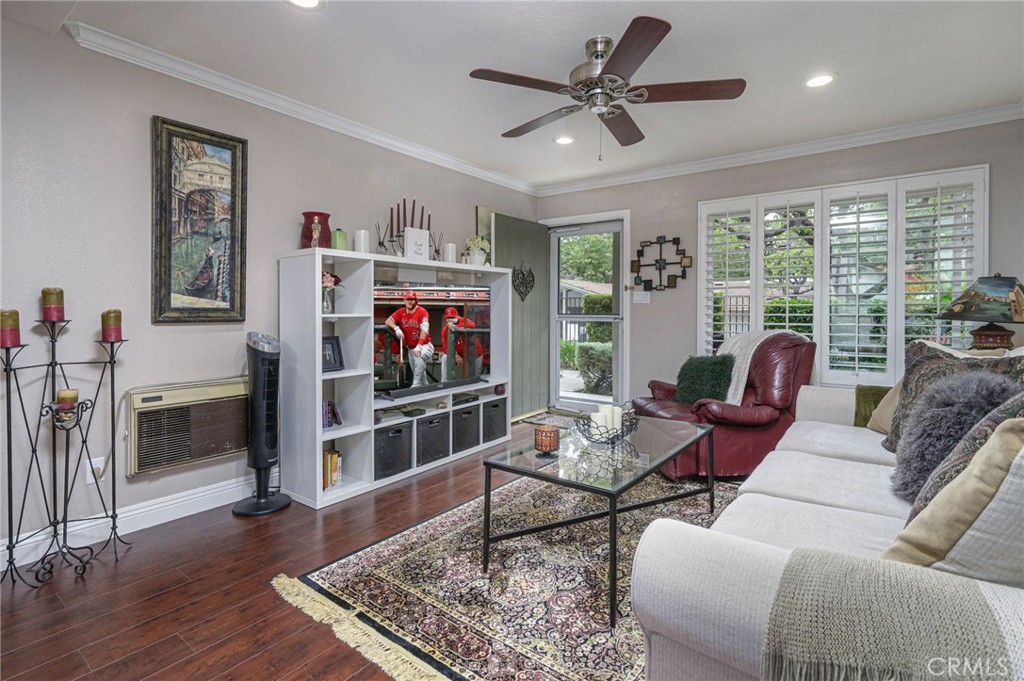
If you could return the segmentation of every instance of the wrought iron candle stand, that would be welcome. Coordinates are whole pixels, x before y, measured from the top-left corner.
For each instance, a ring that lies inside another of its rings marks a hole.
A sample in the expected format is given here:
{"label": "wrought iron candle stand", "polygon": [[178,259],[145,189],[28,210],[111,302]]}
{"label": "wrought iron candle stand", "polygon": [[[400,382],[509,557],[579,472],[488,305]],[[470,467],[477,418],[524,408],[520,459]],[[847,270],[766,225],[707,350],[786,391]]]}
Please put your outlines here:
{"label": "wrought iron candle stand", "polygon": [[[58,362],[57,345],[60,334],[72,320],[37,320],[46,329],[50,345],[49,363],[14,367],[14,360],[27,345],[3,347],[3,370],[5,375],[7,454],[6,458],[8,535],[6,566],[0,578],[0,584],[10,575],[13,584],[19,579],[34,588],[52,579],[55,560],[59,557],[72,564],[77,575],[83,575],[89,561],[113,543],[115,561],[119,560],[117,542],[130,546],[118,533],[116,493],[117,476],[115,367],[118,350],[128,340],[98,341],[107,356],[106,360]],[[97,401],[109,366],[110,373],[110,441],[109,461],[111,476],[111,503],[109,509],[98,480],[95,486],[103,514],[74,520],[68,518],[68,507],[83,460],[95,471],[88,437],[95,411],[91,408]],[[102,365],[93,398],[75,402],[72,408],[56,403],[58,374],[67,387],[65,367],[72,365]],[[31,449],[20,504],[17,527],[15,523],[13,437],[13,401],[16,397]],[[111,522],[111,529],[106,541],[99,550],[69,546],[67,539],[69,523],[92,521],[105,518]],[[38,478],[39,491],[47,504],[48,524],[26,536],[21,536],[21,524],[34,477]],[[35,573],[35,584],[25,578],[15,563],[15,548],[46,531],[50,531],[50,542],[42,557],[27,569]],[[41,367],[47,371],[33,430],[17,373]],[[49,492],[46,487],[40,460],[40,439],[44,419],[48,417],[51,425],[50,461],[51,469]],[[57,431],[63,432],[65,440],[64,480],[63,495],[58,486]],[[71,437],[74,431],[80,434],[80,442],[72,474]]]}
{"label": "wrought iron candle stand", "polygon": [[[80,576],[84,574],[88,563],[92,558],[94,553],[91,547],[76,547],[68,544],[68,509],[74,485],[71,479],[71,455],[70,451],[71,433],[76,430],[84,437],[81,428],[81,420],[83,415],[92,408],[93,402],[89,399],[71,404],[51,403],[44,405],[40,413],[42,417],[50,416],[55,429],[64,432],[65,443],[63,473],[64,473],[61,518],[63,522],[52,522],[56,534],[58,525],[62,526],[62,533],[52,537],[47,552],[37,561],[36,580],[42,584],[52,578],[54,565],[57,559],[61,558],[67,563],[73,565],[75,573]],[[54,485],[52,500],[55,506],[54,518],[56,518],[56,485]],[[80,456],[75,467],[76,478],[80,462]],[[52,472],[56,476],[56,461]],[[72,559],[79,564],[74,565]]]}

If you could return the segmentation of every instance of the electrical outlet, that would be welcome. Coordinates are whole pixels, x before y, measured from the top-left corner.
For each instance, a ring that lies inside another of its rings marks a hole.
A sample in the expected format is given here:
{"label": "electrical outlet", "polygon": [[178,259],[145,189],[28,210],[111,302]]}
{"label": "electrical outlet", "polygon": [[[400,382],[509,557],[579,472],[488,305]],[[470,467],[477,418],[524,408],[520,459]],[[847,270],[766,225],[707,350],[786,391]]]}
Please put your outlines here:
{"label": "electrical outlet", "polygon": [[105,457],[93,457],[92,462],[93,468],[88,468],[88,460],[86,460],[86,484],[97,484],[97,476],[101,476],[105,465]]}

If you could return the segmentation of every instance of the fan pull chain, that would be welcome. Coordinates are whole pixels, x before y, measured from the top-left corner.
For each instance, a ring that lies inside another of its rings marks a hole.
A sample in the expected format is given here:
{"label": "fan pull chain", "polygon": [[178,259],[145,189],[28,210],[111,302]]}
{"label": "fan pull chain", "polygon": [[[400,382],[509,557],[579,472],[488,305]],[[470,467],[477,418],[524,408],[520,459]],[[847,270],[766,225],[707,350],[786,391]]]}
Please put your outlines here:
{"label": "fan pull chain", "polygon": [[599,150],[598,161],[601,162],[603,161],[603,126],[599,115],[597,118],[598,122],[599,132]]}

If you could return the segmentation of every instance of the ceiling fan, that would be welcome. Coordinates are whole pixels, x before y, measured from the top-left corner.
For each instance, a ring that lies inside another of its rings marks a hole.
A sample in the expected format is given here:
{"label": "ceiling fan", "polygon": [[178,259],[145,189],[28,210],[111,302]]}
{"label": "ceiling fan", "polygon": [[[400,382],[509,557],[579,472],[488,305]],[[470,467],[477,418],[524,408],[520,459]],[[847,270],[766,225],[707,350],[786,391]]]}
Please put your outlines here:
{"label": "ceiling fan", "polygon": [[735,99],[744,92],[746,81],[738,78],[734,79],[682,82],[632,86],[629,81],[639,67],[661,42],[671,29],[669,22],[653,17],[635,17],[613,51],[613,40],[606,36],[596,36],[586,42],[587,61],[573,69],[569,76],[569,85],[488,69],[475,69],[469,75],[474,78],[561,94],[570,96],[577,104],[563,107],[503,133],[502,137],[517,137],[577,112],[585,107],[597,115],[622,146],[632,145],[644,139],[643,133],[622,105],[614,103],[620,100],[634,104],[685,101]]}

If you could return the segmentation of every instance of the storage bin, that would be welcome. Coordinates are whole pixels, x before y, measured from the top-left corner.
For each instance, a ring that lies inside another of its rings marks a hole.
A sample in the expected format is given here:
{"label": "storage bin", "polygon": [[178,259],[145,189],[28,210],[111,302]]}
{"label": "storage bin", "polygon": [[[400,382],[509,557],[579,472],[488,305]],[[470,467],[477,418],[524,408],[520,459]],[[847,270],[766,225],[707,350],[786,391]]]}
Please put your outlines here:
{"label": "storage bin", "polygon": [[490,442],[504,437],[507,434],[506,399],[493,400],[482,405],[483,412],[482,421],[483,442]]}
{"label": "storage bin", "polygon": [[416,461],[418,467],[439,460],[448,456],[450,452],[450,417],[448,413],[420,417],[416,423],[416,438],[417,446]]}
{"label": "storage bin", "polygon": [[469,407],[458,408],[452,412],[453,424],[453,437],[454,441],[453,454],[478,446],[480,442],[480,404]]}
{"label": "storage bin", "polygon": [[374,437],[374,480],[378,480],[392,476],[410,469],[412,464],[412,434],[413,426],[412,421],[398,425],[381,427],[375,430]]}

